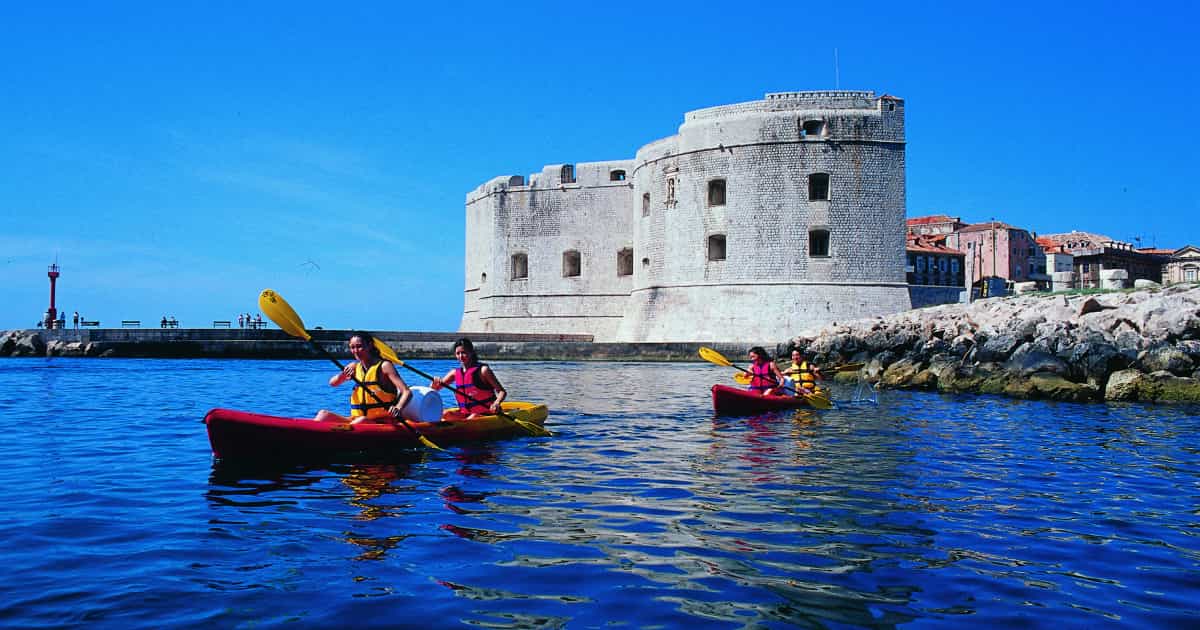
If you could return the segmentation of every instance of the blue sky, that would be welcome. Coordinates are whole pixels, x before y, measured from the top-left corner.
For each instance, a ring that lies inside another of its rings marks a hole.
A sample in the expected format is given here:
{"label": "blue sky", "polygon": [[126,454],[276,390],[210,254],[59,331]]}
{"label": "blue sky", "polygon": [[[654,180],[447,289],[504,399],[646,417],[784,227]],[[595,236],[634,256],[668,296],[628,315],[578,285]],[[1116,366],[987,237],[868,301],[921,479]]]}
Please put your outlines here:
{"label": "blue sky", "polygon": [[109,324],[173,315],[189,327],[256,311],[260,289],[275,288],[311,327],[447,331],[457,328],[462,309],[465,193],[494,176],[538,172],[544,164],[627,159],[643,144],[674,134],[689,109],[760,99],[766,92],[831,89],[873,90],[906,99],[908,215],[947,213],[973,223],[994,217],[1043,234],[1079,229],[1166,248],[1200,243],[1196,25],[1198,12],[1190,2],[1009,3],[980,6],[917,2],[771,3],[542,3],[430,5],[182,2],[6,3],[0,29],[0,288],[0,328],[31,327],[48,304],[47,264],[61,264],[57,306]]}

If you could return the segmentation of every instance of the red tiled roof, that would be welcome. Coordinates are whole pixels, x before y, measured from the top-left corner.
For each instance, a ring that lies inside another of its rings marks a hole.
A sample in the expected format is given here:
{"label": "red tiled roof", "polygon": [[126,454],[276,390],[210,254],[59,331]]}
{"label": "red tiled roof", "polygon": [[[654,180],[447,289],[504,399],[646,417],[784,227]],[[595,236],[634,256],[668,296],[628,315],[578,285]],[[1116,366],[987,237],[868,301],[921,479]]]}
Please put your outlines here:
{"label": "red tiled roof", "polygon": [[1116,240],[1104,235],[1079,231],[1072,231],[1067,233],[1051,234],[1044,234],[1039,238],[1045,238],[1060,244],[1071,242],[1089,241],[1093,245],[1098,246],[1106,242],[1110,242]]}
{"label": "red tiled roof", "polygon": [[944,223],[959,222],[958,218],[945,215],[930,215],[926,216],[907,218],[907,225],[923,225],[935,223]]}
{"label": "red tiled roof", "polygon": [[962,232],[971,232],[988,231],[993,229],[1002,230],[1006,230],[1021,229],[999,221],[993,221],[995,222],[990,222],[971,224],[957,231]]}

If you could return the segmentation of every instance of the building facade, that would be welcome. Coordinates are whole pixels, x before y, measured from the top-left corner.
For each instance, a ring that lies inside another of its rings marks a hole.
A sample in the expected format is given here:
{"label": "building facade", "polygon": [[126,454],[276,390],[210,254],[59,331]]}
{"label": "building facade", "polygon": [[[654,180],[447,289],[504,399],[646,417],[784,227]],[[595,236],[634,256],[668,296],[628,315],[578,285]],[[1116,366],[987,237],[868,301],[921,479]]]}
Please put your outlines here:
{"label": "building facade", "polygon": [[1043,238],[1059,244],[1064,251],[1072,255],[1075,288],[1103,288],[1103,272],[1121,270],[1126,271],[1129,284],[1139,279],[1162,282],[1164,267],[1169,260],[1169,256],[1149,251],[1138,250],[1131,244],[1114,240],[1103,235],[1075,231],[1067,233],[1043,235]]}
{"label": "building facade", "polygon": [[1173,252],[1163,274],[1164,284],[1173,284],[1183,282],[1193,283],[1200,282],[1200,248],[1192,245],[1186,245]]}
{"label": "building facade", "polygon": [[854,91],[770,93],[762,100],[688,112],[678,134],[642,146],[632,160],[549,166],[528,179],[518,176],[495,178],[467,195],[466,299],[460,331],[591,333],[597,341],[757,341],[778,339],[827,322],[895,313],[910,308],[905,281],[905,144],[903,99]]}
{"label": "building facade", "polygon": [[964,252],[970,279],[973,286],[988,278],[1001,278],[1006,283],[1031,282],[1047,282],[1045,255],[1030,232],[1001,222],[992,221],[987,223],[971,224],[946,236],[946,246]]}

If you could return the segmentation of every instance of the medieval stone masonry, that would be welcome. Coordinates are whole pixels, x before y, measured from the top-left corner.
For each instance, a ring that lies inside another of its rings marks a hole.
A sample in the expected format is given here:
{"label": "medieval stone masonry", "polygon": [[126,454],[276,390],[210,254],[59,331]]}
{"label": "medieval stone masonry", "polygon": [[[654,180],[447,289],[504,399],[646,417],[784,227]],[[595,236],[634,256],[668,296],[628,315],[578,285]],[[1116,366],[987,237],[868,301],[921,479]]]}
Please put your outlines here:
{"label": "medieval stone masonry", "polygon": [[905,311],[911,306],[905,280],[905,144],[903,99],[860,91],[767,93],[766,99],[688,112],[678,134],[640,147],[633,160],[551,165],[530,176],[496,177],[468,194],[466,200],[465,306],[460,332],[588,333],[598,341],[651,342],[753,342],[783,339],[816,325]]}

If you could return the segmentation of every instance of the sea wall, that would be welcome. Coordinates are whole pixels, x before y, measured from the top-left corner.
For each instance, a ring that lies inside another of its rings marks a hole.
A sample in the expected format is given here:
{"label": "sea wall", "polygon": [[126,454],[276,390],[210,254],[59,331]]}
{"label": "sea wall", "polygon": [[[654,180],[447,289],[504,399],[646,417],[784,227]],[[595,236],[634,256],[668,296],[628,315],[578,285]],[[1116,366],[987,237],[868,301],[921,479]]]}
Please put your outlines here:
{"label": "sea wall", "polygon": [[[0,357],[48,357],[59,356],[124,358],[307,359],[327,359],[322,352],[278,329],[133,329],[27,330],[0,331]],[[488,360],[548,360],[698,361],[698,343],[593,343],[591,335],[476,333],[469,335],[481,356]],[[404,359],[452,358],[452,345],[461,333],[407,332],[375,332],[377,336],[386,342]],[[327,352],[342,360],[351,360],[345,345],[351,330],[312,330],[313,339]],[[708,343],[712,347],[736,357],[744,355],[745,346]]]}
{"label": "sea wall", "polygon": [[819,364],[864,361],[862,376],[881,387],[1000,394],[1017,397],[1080,401],[1157,401],[1200,402],[1200,287],[1189,284],[1157,289],[1089,295],[1027,295],[918,309],[892,316],[833,324],[798,335],[791,343],[808,349]]}

